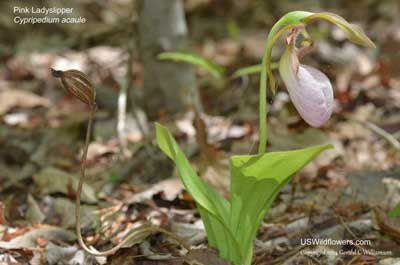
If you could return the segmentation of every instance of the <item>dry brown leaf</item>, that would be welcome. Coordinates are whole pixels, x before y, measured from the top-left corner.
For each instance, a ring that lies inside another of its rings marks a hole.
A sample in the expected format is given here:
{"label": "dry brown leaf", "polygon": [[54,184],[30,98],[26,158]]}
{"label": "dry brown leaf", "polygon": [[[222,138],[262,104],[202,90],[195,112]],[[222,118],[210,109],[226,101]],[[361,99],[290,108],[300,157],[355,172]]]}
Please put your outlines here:
{"label": "dry brown leaf", "polygon": [[37,246],[38,242],[38,238],[41,238],[39,242],[43,242],[43,240],[61,240],[70,241],[75,237],[73,233],[66,230],[62,228],[44,225],[23,234],[9,241],[0,241],[0,248],[7,249],[33,248]]}
{"label": "dry brown leaf", "polygon": [[213,249],[209,248],[205,249],[195,249],[190,252],[184,259],[187,264],[192,264],[213,265],[227,265],[231,264],[229,262],[224,260],[219,257],[217,251]]}
{"label": "dry brown leaf", "polygon": [[11,110],[11,109],[15,107],[26,108],[31,108],[41,106],[46,107],[50,107],[50,101],[45,98],[32,93],[31,92],[17,89],[8,89],[0,91],[0,115],[4,114]]}
{"label": "dry brown leaf", "polygon": [[11,254],[6,253],[4,254],[0,254],[0,265],[20,265],[21,263],[16,260]]}
{"label": "dry brown leaf", "polygon": [[93,142],[94,143],[90,143],[88,150],[87,158],[89,161],[108,154],[114,154],[118,152],[119,150],[119,148],[111,143],[107,143]]}
{"label": "dry brown leaf", "polygon": [[38,246],[42,248],[46,247],[46,246],[48,243],[48,241],[43,237],[40,236],[36,238],[36,243]]}
{"label": "dry brown leaf", "polygon": [[151,186],[150,188],[138,193],[134,194],[131,198],[128,203],[133,203],[142,202],[145,200],[151,199],[154,195],[160,192],[163,192],[167,200],[172,200],[176,198],[179,193],[183,190],[183,185],[179,178],[172,178],[165,180]]}

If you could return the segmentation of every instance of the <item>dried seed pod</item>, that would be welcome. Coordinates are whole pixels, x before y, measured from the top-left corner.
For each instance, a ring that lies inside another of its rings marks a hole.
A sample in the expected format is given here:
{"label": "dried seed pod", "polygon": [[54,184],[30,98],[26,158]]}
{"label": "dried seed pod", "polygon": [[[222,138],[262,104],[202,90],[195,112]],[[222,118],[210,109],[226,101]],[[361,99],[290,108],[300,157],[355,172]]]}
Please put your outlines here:
{"label": "dried seed pod", "polygon": [[61,78],[61,81],[65,89],[75,96],[77,98],[86,104],[90,105],[92,107],[96,105],[95,101],[96,93],[94,87],[89,80],[87,76],[83,73],[77,70],[72,70],[62,71],[51,69],[53,77]]}

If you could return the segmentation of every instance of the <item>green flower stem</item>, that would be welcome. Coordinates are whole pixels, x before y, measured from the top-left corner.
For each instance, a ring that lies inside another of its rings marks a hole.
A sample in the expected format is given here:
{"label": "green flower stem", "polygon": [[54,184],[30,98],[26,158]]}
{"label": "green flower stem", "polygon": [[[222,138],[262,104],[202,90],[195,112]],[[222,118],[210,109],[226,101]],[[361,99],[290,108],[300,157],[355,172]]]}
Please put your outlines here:
{"label": "green flower stem", "polygon": [[267,78],[266,71],[264,70],[266,66],[266,61],[265,63],[263,58],[261,75],[260,82],[259,103],[259,138],[260,136],[259,143],[258,152],[260,155],[265,153],[266,146],[267,140],[267,133],[266,114],[267,116],[266,107],[266,99],[267,95],[266,86]]}
{"label": "green flower stem", "polygon": [[275,83],[274,79],[272,75],[271,66],[271,56],[272,48],[274,44],[284,32],[301,23],[303,19],[313,14],[314,13],[302,11],[294,11],[289,13],[284,16],[278,21],[274,25],[268,35],[266,42],[265,51],[262,60],[262,67],[260,77],[259,100],[259,141],[258,154],[264,154],[266,149],[267,139],[267,126],[266,122],[267,112],[266,106],[267,92],[267,83],[268,79],[267,72],[268,71],[272,91],[275,91]]}

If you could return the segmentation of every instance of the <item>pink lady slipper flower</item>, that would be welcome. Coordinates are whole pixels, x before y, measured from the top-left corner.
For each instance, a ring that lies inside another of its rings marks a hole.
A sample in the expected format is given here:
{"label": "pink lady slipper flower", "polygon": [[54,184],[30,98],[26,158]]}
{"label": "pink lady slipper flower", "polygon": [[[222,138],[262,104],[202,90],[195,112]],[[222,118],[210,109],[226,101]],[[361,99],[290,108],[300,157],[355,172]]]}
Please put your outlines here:
{"label": "pink lady slipper flower", "polygon": [[260,139],[258,149],[258,154],[264,154],[267,142],[267,127],[265,119],[267,112],[266,104],[267,90],[267,82],[269,81],[270,89],[275,93],[275,80],[271,66],[271,56],[273,47],[277,40],[285,33],[292,31],[288,39],[288,45],[280,60],[279,69],[281,77],[287,88],[290,96],[295,106],[299,113],[307,123],[314,127],[321,127],[330,117],[332,112],[333,102],[333,91],[331,83],[323,73],[312,67],[300,64],[299,60],[308,50],[312,46],[297,48],[295,44],[299,32],[308,37],[305,27],[308,23],[318,19],[329,21],[339,27],[346,35],[349,40],[360,45],[372,48],[375,47],[374,43],[368,38],[361,28],[356,25],[349,23],[341,17],[335,14],[327,12],[315,13],[304,11],[292,11],[280,18],[271,29],[267,37],[265,50],[261,65],[259,101],[259,133]]}
{"label": "pink lady slipper flower", "polygon": [[[281,30],[274,33],[268,48],[266,64],[270,64],[270,55],[274,42],[285,32],[292,30],[287,39],[287,46],[280,60],[279,67],[280,75],[288,91],[290,97],[295,107],[303,119],[310,125],[314,127],[320,127],[329,119],[332,113],[333,105],[333,89],[329,80],[325,74],[313,67],[302,64],[298,61],[311,49],[312,45],[308,45],[304,47],[296,47],[295,43],[300,36],[305,37],[307,41],[312,44],[305,29],[305,25],[311,21],[317,19],[323,19],[333,23],[343,30],[352,42],[368,47],[376,47],[373,43],[357,25],[351,24],[336,14],[324,12],[322,13],[311,13],[298,11],[287,14],[286,20],[282,19],[277,24],[281,22],[282,26]],[[269,66],[268,74],[272,91],[275,91],[275,81]]]}
{"label": "pink lady slipper flower", "polygon": [[292,37],[288,38],[288,45],[280,60],[279,67],[279,71],[282,79],[286,86],[293,104],[301,116],[307,123],[313,127],[320,127],[329,119],[332,113],[333,103],[333,88],[327,76],[315,68],[305,65],[299,63],[299,56],[301,53],[301,49],[296,48],[294,44],[296,35],[297,35],[295,31]]}

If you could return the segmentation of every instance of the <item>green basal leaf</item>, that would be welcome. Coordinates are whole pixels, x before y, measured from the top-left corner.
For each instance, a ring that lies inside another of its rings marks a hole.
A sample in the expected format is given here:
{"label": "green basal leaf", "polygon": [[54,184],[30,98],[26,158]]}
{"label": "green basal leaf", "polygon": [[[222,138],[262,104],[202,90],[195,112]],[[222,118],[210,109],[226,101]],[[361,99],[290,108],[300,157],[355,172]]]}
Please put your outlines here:
{"label": "green basal leaf", "polygon": [[230,215],[230,203],[198,176],[191,166],[185,155],[176,142],[171,134],[166,127],[156,123],[156,136],[159,147],[163,152],[175,162],[180,177],[185,187],[195,200],[206,229],[210,245],[219,249],[221,257],[228,259],[235,262],[239,262],[242,258],[239,250],[239,245],[228,227]]}
{"label": "green basal leaf", "polygon": [[400,217],[400,203],[398,203],[388,214],[389,217],[391,218]]}
{"label": "green basal leaf", "polygon": [[227,221],[230,206],[228,201],[226,200],[206,183],[198,177],[196,173],[190,165],[185,155],[176,142],[167,128],[159,124],[156,124],[156,136],[158,144],[162,151],[175,162],[181,178],[186,188],[195,198],[197,203],[201,205],[205,210],[218,217],[223,221]]}
{"label": "green basal leaf", "polygon": [[235,238],[240,238],[240,245],[242,253],[246,260],[251,260],[252,243],[261,222],[276,196],[283,187],[297,171],[301,169],[321,152],[333,146],[330,145],[319,145],[303,149],[284,152],[273,152],[260,155],[253,155],[233,156],[231,159],[231,211],[230,226]]}
{"label": "green basal leaf", "polygon": [[226,200],[196,174],[186,157],[166,127],[156,123],[157,142],[165,154],[174,160],[181,179],[187,190],[193,197],[196,202],[206,230],[210,246],[218,248],[220,252],[220,256],[231,261],[236,265],[250,265],[252,260],[253,242],[260,224],[277,195],[295,173],[324,150],[333,147],[329,145],[320,145],[298,150],[282,152],[275,152],[259,155],[232,156],[231,161],[231,198],[230,203]]}
{"label": "green basal leaf", "polygon": [[166,52],[158,54],[158,59],[163,60],[169,60],[188,63],[199,67],[207,71],[217,78],[221,78],[224,76],[225,70],[223,67],[217,64],[198,55],[189,53],[179,52]]}

